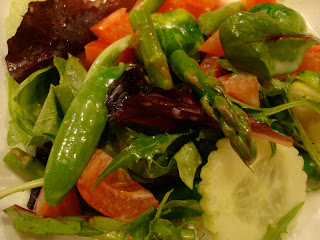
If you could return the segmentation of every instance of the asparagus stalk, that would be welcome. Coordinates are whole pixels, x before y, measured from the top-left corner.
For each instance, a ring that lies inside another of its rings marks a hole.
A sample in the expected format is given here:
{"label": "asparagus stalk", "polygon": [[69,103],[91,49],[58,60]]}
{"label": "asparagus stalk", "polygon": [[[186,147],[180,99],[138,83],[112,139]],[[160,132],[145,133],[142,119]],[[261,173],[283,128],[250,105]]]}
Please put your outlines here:
{"label": "asparagus stalk", "polygon": [[[196,92],[201,95],[202,99],[201,103],[204,107],[206,112],[209,112],[211,117],[218,121],[220,127],[227,138],[229,139],[232,146],[247,166],[253,163],[256,157],[256,148],[254,140],[251,135],[250,123],[246,113],[243,112],[240,108],[232,104],[227,98],[223,86],[219,80],[210,76],[208,77],[202,72],[197,63],[182,50],[176,50],[171,56],[170,61],[172,70],[187,84],[199,89]],[[199,91],[200,88],[203,91]]]}
{"label": "asparagus stalk", "polygon": [[166,57],[164,53],[161,48],[156,32],[153,25],[150,13],[146,9],[142,8],[143,9],[132,11],[130,14],[130,19],[133,29],[137,32],[138,36],[137,42],[135,47],[136,49],[137,55],[144,64],[151,84],[154,86],[160,87],[164,89],[169,89],[174,87],[171,77]]}
{"label": "asparagus stalk", "polygon": [[12,148],[8,154],[3,158],[3,160],[9,168],[21,175],[29,180],[33,180],[41,178],[44,176],[45,166],[37,159],[18,148]]}
{"label": "asparagus stalk", "polygon": [[206,13],[202,14],[198,19],[198,26],[202,34],[206,35],[210,35],[218,29],[224,20],[233,14],[239,11],[245,11],[246,9],[245,4],[242,2],[233,2],[216,10]]}

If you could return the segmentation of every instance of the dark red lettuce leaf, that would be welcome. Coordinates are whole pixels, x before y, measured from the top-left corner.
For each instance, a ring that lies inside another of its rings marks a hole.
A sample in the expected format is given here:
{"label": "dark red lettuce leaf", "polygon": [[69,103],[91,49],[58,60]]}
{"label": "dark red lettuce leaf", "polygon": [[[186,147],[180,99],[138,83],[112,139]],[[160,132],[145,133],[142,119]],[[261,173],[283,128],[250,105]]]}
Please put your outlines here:
{"label": "dark red lettuce leaf", "polygon": [[291,136],[287,136],[283,134],[272,129],[269,125],[265,123],[261,123],[256,120],[250,115],[248,115],[250,121],[252,133],[253,135],[270,141],[273,142],[289,147],[293,146],[293,142],[294,142],[293,138]]}
{"label": "dark red lettuce leaf", "polygon": [[160,131],[169,131],[181,125],[183,121],[197,122],[206,125],[217,126],[216,122],[206,115],[201,107],[194,97],[190,88],[186,87],[179,89],[164,90],[160,88],[152,88],[151,93],[147,94],[141,92],[137,95],[127,99],[123,103],[123,107],[117,111],[116,116],[117,122],[128,123],[135,123],[158,127]]}
{"label": "dark red lettuce leaf", "polygon": [[92,26],[112,12],[120,8],[125,7],[129,9],[133,6],[136,0],[107,0],[109,1],[97,0],[95,2],[88,0],[48,0],[44,2],[33,2],[29,4],[29,9],[24,18],[15,36],[8,40],[8,54],[6,59],[8,70],[17,82],[21,82],[32,73],[39,69],[52,65],[53,61],[53,57],[57,56],[66,58],[68,53],[76,55],[83,51],[83,46],[96,38],[89,29]]}

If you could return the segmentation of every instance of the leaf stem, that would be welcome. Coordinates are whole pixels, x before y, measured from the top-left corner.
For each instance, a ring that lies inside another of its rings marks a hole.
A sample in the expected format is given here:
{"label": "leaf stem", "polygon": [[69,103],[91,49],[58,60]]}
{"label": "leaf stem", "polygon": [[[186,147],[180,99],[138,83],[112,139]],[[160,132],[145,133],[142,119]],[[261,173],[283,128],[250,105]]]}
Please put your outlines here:
{"label": "leaf stem", "polygon": [[14,193],[15,193],[26,190],[43,186],[44,182],[44,178],[39,178],[41,179],[38,179],[24,183],[10,187],[6,188],[2,190],[0,190],[0,199],[1,199],[10,195]]}

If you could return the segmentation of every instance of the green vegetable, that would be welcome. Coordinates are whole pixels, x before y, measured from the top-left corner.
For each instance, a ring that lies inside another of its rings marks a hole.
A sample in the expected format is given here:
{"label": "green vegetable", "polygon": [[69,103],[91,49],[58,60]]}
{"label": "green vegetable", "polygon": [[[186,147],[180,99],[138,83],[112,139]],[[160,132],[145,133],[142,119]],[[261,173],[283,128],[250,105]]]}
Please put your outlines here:
{"label": "green vegetable", "polygon": [[45,179],[42,178],[34,180],[28,182],[17,185],[0,190],[0,199],[1,199],[12,194],[16,193],[21,191],[30,190],[34,188],[41,187],[43,186],[44,180]]}
{"label": "green vegetable", "polygon": [[67,109],[70,105],[73,98],[77,93],[83,84],[85,78],[87,74],[87,72],[78,59],[69,54],[68,60],[58,57],[54,58],[54,64],[57,69],[59,73],[60,77],[59,85],[55,86],[54,89],[56,95],[58,99],[64,114],[66,113]]}
{"label": "green vegetable", "polygon": [[61,109],[60,105],[55,93],[53,86],[51,86],[50,90],[44,103],[40,113],[34,126],[33,132],[48,138],[53,142],[56,135],[60,126],[61,122],[63,118],[63,113]]}
{"label": "green vegetable", "polygon": [[151,13],[156,11],[165,1],[166,0],[138,0],[135,4],[130,13],[129,12],[129,16],[134,10],[138,10],[143,8],[144,9]]}
{"label": "green vegetable", "polygon": [[[177,139],[186,134],[176,134],[172,135],[166,134],[161,134],[154,136],[147,136],[130,130],[130,132],[135,138],[132,142],[130,146],[126,148],[110,162],[106,168],[100,173],[93,186],[93,189],[106,177],[113,172],[119,168],[126,166],[138,174],[145,178],[155,178],[160,176],[168,172],[172,168],[175,163],[174,158],[167,162],[167,148]],[[154,159],[156,155],[159,159]],[[167,164],[161,163],[163,162]]]}
{"label": "green vegetable", "polygon": [[124,51],[129,47],[131,43],[130,42],[132,38],[132,35],[127,35],[129,36],[124,37],[113,43],[108,47],[99,55],[91,66],[88,72],[84,81],[86,81],[92,77],[103,71],[116,65],[117,62],[119,58],[123,51]]}
{"label": "green vegetable", "polygon": [[104,233],[98,230],[91,226],[83,223],[86,222],[86,219],[81,217],[72,217],[50,218],[44,218],[22,208],[18,206],[13,206],[4,210],[5,213],[14,219],[14,227],[21,232],[30,232],[36,234],[52,234],[75,235],[87,236],[94,235],[98,235]]}
{"label": "green vegetable", "polygon": [[258,12],[262,12],[268,15],[277,21],[278,25],[282,27],[290,29],[299,33],[307,33],[307,26],[305,21],[301,15],[296,11],[281,4],[275,3],[263,3],[261,4],[256,5],[252,8],[251,8],[249,12],[254,13]]}
{"label": "green vegetable", "polygon": [[166,202],[169,196],[170,192],[166,194],[157,211],[154,207],[148,209],[133,220],[115,219],[101,216],[81,217],[59,217],[57,218],[41,217],[28,210],[22,208],[18,206],[13,206],[4,210],[4,212],[14,220],[14,225],[17,230],[23,232],[29,232],[40,235],[56,234],[61,235],[75,235],[93,237],[99,239],[125,239],[125,235],[132,234],[133,240],[150,239],[154,239],[154,237],[159,237],[160,239],[177,240],[195,240],[195,233],[193,229],[184,229],[183,225],[189,222],[184,222],[179,226],[174,226],[170,221],[165,218],[166,214],[171,212],[175,213],[177,208],[188,210],[198,211],[198,216],[202,211],[198,204],[193,204],[193,202],[183,201]]}
{"label": "green vegetable", "polygon": [[32,74],[22,83],[18,85],[11,76],[8,76],[9,94],[9,112],[12,119],[10,122],[7,138],[8,145],[12,146],[21,143],[28,145],[36,145],[44,143],[47,139],[34,129],[35,123],[37,120],[48,95],[51,84],[57,85],[59,79],[58,72],[53,67],[39,70]]}
{"label": "green vegetable", "polygon": [[155,30],[152,21],[150,13],[143,9],[134,11],[130,15],[130,20],[134,31],[136,31],[138,39],[136,39],[135,48],[138,56],[142,61],[144,65],[148,75],[151,85],[163,88],[164,89],[169,89],[174,87],[171,77],[166,57],[162,50]]}
{"label": "green vegetable", "polygon": [[302,207],[304,203],[301,203],[299,204],[291,210],[277,222],[275,224],[271,225],[269,225],[266,233],[264,237],[263,236],[263,240],[281,240],[282,238],[282,234],[285,233],[286,233],[286,229],[288,225],[291,221],[297,214]]}
{"label": "green vegetable", "polygon": [[198,25],[200,30],[202,34],[206,35],[210,35],[218,29],[222,23],[224,21],[230,16],[235,13],[241,11],[245,11],[246,7],[244,3],[242,2],[234,2],[207,13],[202,14],[198,19]]}
{"label": "green vegetable", "polygon": [[108,69],[89,79],[81,88],[73,100],[62,122],[50,153],[45,173],[44,184],[45,199],[47,203],[54,206],[58,204],[63,197],[69,192],[76,182],[89,161],[91,156],[97,145],[106,123],[108,110],[105,103],[108,88],[114,80],[121,76],[125,69],[125,65],[121,64],[117,67]]}
{"label": "green vegetable", "polygon": [[293,72],[300,66],[305,52],[308,48],[315,44],[319,44],[320,40],[314,36],[288,29],[266,14],[261,12],[256,13],[242,12],[238,12],[231,16],[221,25],[220,32],[220,38],[225,54],[226,58],[230,61],[233,66],[242,71],[250,73],[264,79],[269,79],[273,76]]}
{"label": "green vegetable", "polygon": [[227,138],[229,138],[232,145],[235,150],[239,155],[246,165],[250,165],[256,157],[256,150],[254,140],[251,135],[250,123],[246,114],[241,109],[234,105],[226,99],[225,92],[221,83],[218,79],[211,77],[207,77],[201,70],[196,62],[181,50],[176,50],[171,56],[171,67],[173,70],[185,83],[195,87],[197,92],[211,104],[204,107],[207,108],[212,112],[212,117],[219,122],[220,127]]}
{"label": "green vegetable", "polygon": [[179,175],[182,181],[192,190],[193,188],[193,183],[196,171],[199,166],[202,162],[201,156],[200,155],[196,147],[193,142],[190,142],[186,144],[172,157],[176,160],[179,172]]}
{"label": "green vegetable", "polygon": [[44,175],[45,166],[37,159],[18,148],[12,148],[9,153],[7,153],[3,160],[9,168],[18,173],[29,180],[34,180],[40,178],[42,178]]}
{"label": "green vegetable", "polygon": [[180,49],[185,51],[189,56],[195,56],[198,52],[198,48],[204,41],[203,37],[196,24],[197,22],[193,15],[183,9],[175,9],[177,10],[170,11],[166,13],[155,13],[151,15],[154,26],[155,29],[162,48],[167,57],[170,58],[171,54],[176,50]]}

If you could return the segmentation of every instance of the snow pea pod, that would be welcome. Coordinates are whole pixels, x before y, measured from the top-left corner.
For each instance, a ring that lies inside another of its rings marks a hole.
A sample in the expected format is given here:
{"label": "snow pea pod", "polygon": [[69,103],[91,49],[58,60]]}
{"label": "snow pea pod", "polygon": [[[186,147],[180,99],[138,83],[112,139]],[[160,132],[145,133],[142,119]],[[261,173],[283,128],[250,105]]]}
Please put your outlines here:
{"label": "snow pea pod", "polygon": [[114,80],[120,77],[125,70],[125,66],[122,62],[119,66],[105,70],[86,81],[77,94],[70,105],[62,122],[54,142],[53,147],[50,153],[44,176],[44,183],[45,201],[49,204],[54,206],[58,204],[62,198],[66,195],[75,184],[86,166],[93,152],[97,145],[103,130],[107,121],[108,110],[105,102],[108,89]]}

